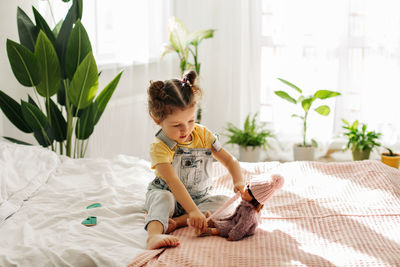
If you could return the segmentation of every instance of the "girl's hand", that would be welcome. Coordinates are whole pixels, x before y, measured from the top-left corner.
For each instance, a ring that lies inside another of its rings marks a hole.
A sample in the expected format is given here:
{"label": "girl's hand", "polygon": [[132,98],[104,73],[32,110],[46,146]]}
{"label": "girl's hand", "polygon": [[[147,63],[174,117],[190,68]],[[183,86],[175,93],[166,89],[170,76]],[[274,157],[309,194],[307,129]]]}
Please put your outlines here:
{"label": "girl's hand", "polygon": [[240,191],[241,194],[243,194],[246,184],[243,182],[238,182],[234,184],[234,192],[237,193],[235,192]]}
{"label": "girl's hand", "polygon": [[201,213],[198,209],[189,213],[189,225],[196,228],[202,230],[200,231],[205,232],[207,229],[207,225],[206,218],[202,212]]}

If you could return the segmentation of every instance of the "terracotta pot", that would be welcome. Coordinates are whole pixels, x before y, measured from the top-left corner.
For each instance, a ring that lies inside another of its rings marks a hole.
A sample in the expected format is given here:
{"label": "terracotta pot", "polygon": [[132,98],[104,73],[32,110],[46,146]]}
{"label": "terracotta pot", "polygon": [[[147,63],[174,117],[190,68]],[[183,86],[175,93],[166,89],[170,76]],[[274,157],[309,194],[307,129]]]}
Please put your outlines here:
{"label": "terracotta pot", "polygon": [[389,153],[382,153],[381,156],[381,161],[385,164],[391,167],[398,169],[399,167],[400,159],[400,155],[398,154],[394,154],[391,157]]}
{"label": "terracotta pot", "polygon": [[369,159],[370,155],[371,149],[366,150],[362,150],[362,151],[356,149],[352,151],[353,160],[356,161],[365,160]]}
{"label": "terracotta pot", "polygon": [[239,160],[243,162],[257,162],[261,159],[260,158],[261,147],[255,147],[249,146],[247,147],[239,146]]}
{"label": "terracotta pot", "polygon": [[301,146],[300,144],[296,144],[293,146],[294,160],[297,161],[313,161],[315,158],[315,147],[311,146]]}

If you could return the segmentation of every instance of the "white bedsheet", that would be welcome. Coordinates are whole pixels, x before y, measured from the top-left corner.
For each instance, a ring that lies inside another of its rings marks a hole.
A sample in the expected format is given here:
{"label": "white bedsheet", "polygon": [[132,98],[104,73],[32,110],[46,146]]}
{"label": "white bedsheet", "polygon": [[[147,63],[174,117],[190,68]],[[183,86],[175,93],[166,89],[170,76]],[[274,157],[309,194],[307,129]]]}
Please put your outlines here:
{"label": "white bedsheet", "polygon": [[[4,218],[0,222],[0,266],[126,266],[136,254],[144,251],[147,234],[143,228],[144,222],[144,206],[146,187],[154,175],[150,169],[149,162],[132,157],[120,155],[111,160],[97,159],[86,159],[74,160],[60,156],[41,148],[20,146],[1,143],[1,154],[6,155],[12,154],[16,164],[20,164],[17,174],[8,157],[0,159],[2,185],[8,179],[26,174],[35,181],[35,186],[18,197],[19,201],[14,201],[12,210],[3,207],[10,197],[3,196],[5,200],[0,206],[0,210],[4,208]],[[80,223],[89,216],[97,216],[98,224],[92,227],[86,227]],[[19,187],[16,179],[13,188],[26,188],[26,179],[22,180]],[[86,209],[87,206],[96,202],[101,203],[102,207]],[[29,153],[36,153],[35,157],[30,156],[28,165],[26,160]]]}

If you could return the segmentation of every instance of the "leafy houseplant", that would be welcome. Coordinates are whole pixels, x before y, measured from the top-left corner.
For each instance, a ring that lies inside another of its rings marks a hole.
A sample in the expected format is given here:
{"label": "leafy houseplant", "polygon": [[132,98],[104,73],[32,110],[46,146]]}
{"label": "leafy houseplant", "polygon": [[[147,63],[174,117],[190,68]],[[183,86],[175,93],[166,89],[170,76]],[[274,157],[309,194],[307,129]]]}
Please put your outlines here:
{"label": "leafy houseplant", "polygon": [[[26,133],[32,133],[39,144],[44,147],[51,147],[52,151],[57,151],[56,145],[57,141],[59,145],[58,153],[73,157],[84,157],[88,144],[88,140],[115,90],[122,74],[120,73],[97,95],[99,74],[88,35],[81,21],[83,4],[81,0],[74,0],[64,19],[52,30],[46,21],[36,9],[32,6],[36,25],[21,8],[17,8],[17,21],[20,43],[7,39],[7,54],[14,75],[20,84],[27,87],[31,87],[35,100],[29,94],[27,101],[21,100],[21,104],[0,90],[0,106],[6,117],[20,130]],[[26,143],[10,137],[4,137],[13,142]]]}
{"label": "leafy houseplant", "polygon": [[400,164],[400,154],[396,153],[393,152],[391,148],[386,147],[384,148],[388,150],[388,153],[381,153],[381,161],[385,164],[394,168],[398,169]]}
{"label": "leafy houseplant", "polygon": [[[299,104],[302,108],[302,114],[293,114],[292,117],[296,117],[302,120],[303,124],[303,139],[301,144],[295,145],[294,150],[295,160],[314,160],[314,150],[312,147],[317,147],[317,142],[312,139],[311,144],[307,142],[307,119],[313,103],[318,99],[323,100],[341,95],[339,92],[327,90],[317,90],[314,94],[306,96],[302,94],[303,92],[299,87],[283,79],[279,78],[277,79],[290,87],[300,94],[297,98],[292,97],[288,92],[282,91],[274,91],[275,94],[285,100],[296,105]],[[314,109],[317,113],[323,116],[329,115],[330,111],[329,106],[325,105],[321,105]],[[309,154],[302,156],[297,149],[299,147],[311,147],[306,149],[312,154]]]}
{"label": "leafy houseplant", "polygon": [[268,138],[275,137],[271,131],[264,128],[264,124],[259,124],[256,122],[258,113],[256,113],[252,118],[250,113],[246,118],[242,130],[231,123],[228,123],[227,131],[229,132],[227,144],[235,144],[239,145],[239,156],[241,161],[258,161],[261,147],[265,149],[268,142]]}
{"label": "leafy houseplant", "polygon": [[[168,53],[172,52],[176,52],[179,58],[181,75],[182,76],[186,70],[194,69],[199,76],[201,64],[198,60],[198,48],[201,42],[205,39],[212,38],[214,34],[215,30],[213,29],[198,30],[193,32],[189,32],[187,28],[181,20],[175,17],[171,17],[169,21],[168,27],[169,43],[163,45],[163,50],[162,57]],[[199,107],[196,118],[197,122],[200,122],[201,118],[201,107]],[[193,61],[191,62],[189,58],[191,54]]]}
{"label": "leafy houseplant", "polygon": [[348,141],[346,145],[345,149],[351,149],[353,157],[353,160],[360,160],[369,159],[370,153],[374,147],[378,147],[381,145],[376,141],[380,138],[381,134],[374,131],[367,131],[367,125],[363,124],[359,130],[359,124],[358,119],[351,124],[343,118],[342,120],[345,125],[341,127],[346,130],[343,134],[348,137]]}

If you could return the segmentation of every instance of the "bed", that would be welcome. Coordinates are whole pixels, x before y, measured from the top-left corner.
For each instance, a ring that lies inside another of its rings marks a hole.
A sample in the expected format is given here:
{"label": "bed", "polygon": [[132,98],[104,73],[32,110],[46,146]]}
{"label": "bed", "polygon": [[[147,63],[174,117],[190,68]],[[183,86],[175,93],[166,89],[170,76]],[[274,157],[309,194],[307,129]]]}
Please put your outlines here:
{"label": "bed", "polygon": [[[276,162],[240,163],[247,181],[255,174],[279,173],[285,178],[285,186],[272,197],[262,211],[262,220],[256,234],[237,242],[231,242],[219,237],[196,237],[191,228],[182,228],[173,232],[180,240],[180,246],[173,248],[164,248],[150,251],[145,249],[146,233],[143,228],[145,215],[144,206],[146,187],[154,175],[148,161],[125,155],[119,155],[111,159],[96,158],[69,159],[37,146],[23,146],[0,141],[0,266],[233,266],[400,266],[400,172],[377,161],[331,163],[313,162]],[[215,163],[213,173],[214,193],[232,196],[232,184],[228,173],[219,163]],[[97,216],[98,224],[89,228],[80,223],[89,216]],[[100,203],[101,207],[86,209],[92,203]]]}

